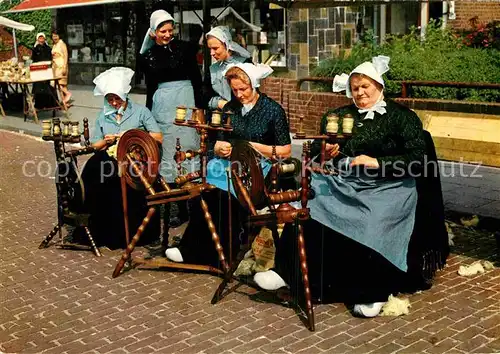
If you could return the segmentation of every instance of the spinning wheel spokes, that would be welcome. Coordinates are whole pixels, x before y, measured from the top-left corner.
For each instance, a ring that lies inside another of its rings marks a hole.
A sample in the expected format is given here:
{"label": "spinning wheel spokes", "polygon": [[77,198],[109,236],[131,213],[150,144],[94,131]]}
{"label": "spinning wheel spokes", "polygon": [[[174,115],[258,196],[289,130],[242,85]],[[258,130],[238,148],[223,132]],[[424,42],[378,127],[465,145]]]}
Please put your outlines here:
{"label": "spinning wheel spokes", "polygon": [[234,144],[233,145],[231,156],[231,165],[233,186],[239,201],[246,209],[251,209],[244,197],[243,192],[236,181],[235,176],[238,176],[241,181],[243,186],[248,194],[253,205],[258,208],[266,203],[266,195],[264,178],[259,159],[259,155],[249,143],[241,141]]}
{"label": "spinning wheel spokes", "polygon": [[117,158],[121,171],[124,175],[126,181],[129,186],[137,190],[144,190],[145,188],[137,173],[135,173],[130,165],[127,155],[132,159],[150,185],[154,183],[158,175],[160,156],[159,148],[157,142],[145,131],[137,129],[132,129],[123,134],[119,141],[117,149]]}

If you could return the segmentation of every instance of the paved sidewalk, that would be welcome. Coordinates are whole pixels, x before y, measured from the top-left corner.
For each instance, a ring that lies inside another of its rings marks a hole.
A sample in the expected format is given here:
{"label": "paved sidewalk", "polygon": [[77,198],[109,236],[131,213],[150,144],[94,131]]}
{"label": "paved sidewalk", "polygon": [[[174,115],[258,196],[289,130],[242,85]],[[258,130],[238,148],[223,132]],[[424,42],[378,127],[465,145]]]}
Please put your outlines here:
{"label": "paved sidewalk", "polygon": [[[500,218],[500,169],[483,166],[478,166],[462,163],[441,161],[442,186],[446,209],[469,214],[477,214],[481,216]],[[76,86],[70,88],[75,99],[74,104],[69,111],[70,119],[82,121],[84,117],[88,118],[92,129],[98,112],[102,108],[103,98],[93,96],[93,87],[87,86]],[[5,129],[37,136],[41,136],[41,125],[36,125],[31,118],[25,123],[21,112],[14,115],[9,115],[5,118],[0,118],[0,129]],[[293,155],[297,157],[301,156],[301,141],[293,140]],[[139,94],[131,94],[131,98],[138,103],[145,104],[145,95]],[[53,112],[41,112],[39,120],[51,118]],[[62,112],[58,112],[58,116],[64,116]],[[13,114],[11,111],[6,114]]]}
{"label": "paved sidewalk", "polygon": [[[500,349],[500,267],[469,279],[456,274],[459,265],[487,259],[500,265],[493,236],[456,226],[453,252],[446,269],[439,273],[431,290],[410,296],[411,306],[409,315],[401,317],[353,318],[343,304],[315,306],[317,329],[313,334],[305,329],[292,309],[266,301],[265,294],[243,286],[216,305],[210,305],[210,298],[221,280],[212,275],[148,270],[132,270],[113,280],[111,274],[121,254],[117,251],[105,251],[103,257],[97,258],[89,252],[59,250],[53,247],[40,250],[36,247],[52,228],[56,218],[56,199],[53,175],[53,145],[19,134],[0,131],[0,224],[0,351],[20,353],[127,353],[131,352],[148,353],[322,353],[498,353]],[[35,170],[33,166],[38,166],[45,177],[29,177]],[[34,165],[25,165],[25,161],[33,161]]]}

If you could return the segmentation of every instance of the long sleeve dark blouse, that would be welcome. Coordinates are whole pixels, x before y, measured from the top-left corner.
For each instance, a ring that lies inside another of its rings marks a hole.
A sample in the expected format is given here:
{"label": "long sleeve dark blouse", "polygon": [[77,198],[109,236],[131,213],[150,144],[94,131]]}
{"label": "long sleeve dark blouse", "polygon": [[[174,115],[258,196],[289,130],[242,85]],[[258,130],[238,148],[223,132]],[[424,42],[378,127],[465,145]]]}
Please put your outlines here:
{"label": "long sleeve dark blouse", "polygon": [[35,45],[32,49],[32,54],[31,58],[33,62],[46,61],[52,61],[52,54],[51,49],[45,42],[42,46],[42,44]]}
{"label": "long sleeve dark blouse", "polygon": [[[354,119],[353,135],[346,143],[341,145],[340,149],[343,154],[338,154],[333,164],[347,155],[353,157],[363,154],[377,159],[380,166],[385,168],[385,173],[391,173],[399,171],[407,171],[412,161],[422,162],[425,151],[425,144],[422,124],[417,114],[406,107],[391,100],[386,100],[386,114],[382,115],[375,113],[374,119],[364,119],[366,114],[359,114],[358,109],[354,104],[327,111],[321,121],[320,134],[326,134],[327,116],[331,113],[336,113],[339,117],[340,133],[342,117],[350,113]],[[314,141],[312,149],[313,155],[320,152],[320,141]]]}
{"label": "long sleeve dark blouse", "polygon": [[190,80],[192,84],[194,92],[196,106],[201,107],[202,103],[202,79],[196,56],[198,47],[190,43],[176,39],[173,39],[167,46],[161,46],[156,44],[140,57],[141,68],[145,74],[147,89],[147,97],[146,106],[150,109],[152,109],[153,96],[159,85],[164,82],[169,82],[185,80]]}
{"label": "long sleeve dark blouse", "polygon": [[260,96],[255,105],[244,117],[242,114],[242,105],[236,98],[225,105],[224,111],[230,111],[234,113],[231,118],[232,132],[223,135],[221,140],[231,141],[232,140],[244,140],[269,145],[283,146],[291,143],[289,131],[289,124],[284,109],[275,101],[264,94],[260,92]]}

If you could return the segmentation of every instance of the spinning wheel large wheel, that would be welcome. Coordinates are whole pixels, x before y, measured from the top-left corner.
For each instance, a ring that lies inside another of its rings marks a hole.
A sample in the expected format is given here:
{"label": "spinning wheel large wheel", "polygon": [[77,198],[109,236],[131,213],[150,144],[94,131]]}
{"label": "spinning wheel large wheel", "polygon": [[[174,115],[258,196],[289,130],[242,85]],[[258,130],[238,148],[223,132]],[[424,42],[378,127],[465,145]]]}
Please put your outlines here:
{"label": "spinning wheel large wheel", "polygon": [[144,184],[138,174],[134,172],[130,164],[129,157],[133,160],[135,164],[140,170],[143,176],[150,185],[154,183],[158,175],[160,156],[159,148],[157,142],[145,131],[137,129],[132,129],[124,133],[120,138],[117,149],[117,158],[121,171],[125,178],[127,184],[131,187],[137,190],[145,190]]}
{"label": "spinning wheel large wheel", "polygon": [[262,169],[260,163],[262,157],[248,142],[242,141],[237,141],[239,142],[233,143],[231,157],[232,183],[238,199],[242,206],[249,210],[250,208],[242,190],[235,177],[238,176],[251,201],[256,208],[266,205],[267,202],[265,186],[265,182]]}

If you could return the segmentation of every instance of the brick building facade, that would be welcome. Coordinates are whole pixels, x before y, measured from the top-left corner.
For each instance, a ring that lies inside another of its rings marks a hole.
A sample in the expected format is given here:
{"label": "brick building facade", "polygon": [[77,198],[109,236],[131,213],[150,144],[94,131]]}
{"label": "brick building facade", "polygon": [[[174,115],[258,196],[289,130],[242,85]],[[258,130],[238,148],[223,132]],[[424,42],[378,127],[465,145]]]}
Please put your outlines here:
{"label": "brick building facade", "polygon": [[356,21],[361,15],[358,8],[350,7],[332,7],[330,8],[294,9],[290,9],[288,15],[288,26],[287,30],[289,41],[288,40],[289,56],[287,61],[289,73],[291,77],[303,77],[309,75],[311,69],[317,66],[318,62],[339,54],[340,48],[350,48],[356,37]]}
{"label": "brick building facade", "polygon": [[456,19],[448,21],[449,26],[455,29],[466,29],[470,28],[470,20],[475,17],[477,17],[477,23],[488,23],[495,20],[500,21],[500,2],[496,1],[461,0],[455,2],[455,9]]}
{"label": "brick building facade", "polygon": [[[412,2],[403,2],[372,5],[361,2],[356,6],[340,6],[324,8],[291,8],[287,10],[287,66],[289,78],[297,78],[309,76],[312,70],[322,60],[339,54],[341,50],[348,50],[359,38],[360,34],[369,29],[373,30],[375,37],[379,42],[384,40],[386,35],[391,34],[395,35],[408,33],[411,26],[424,26],[430,20],[434,19],[438,20],[443,18],[443,13],[451,8],[438,1],[416,3]],[[465,29],[470,28],[470,19],[477,17],[477,23],[486,23],[496,20],[500,20],[500,2],[492,0],[481,1],[475,0],[456,0],[454,8],[455,18],[451,19],[445,14],[447,26],[456,29]]]}

